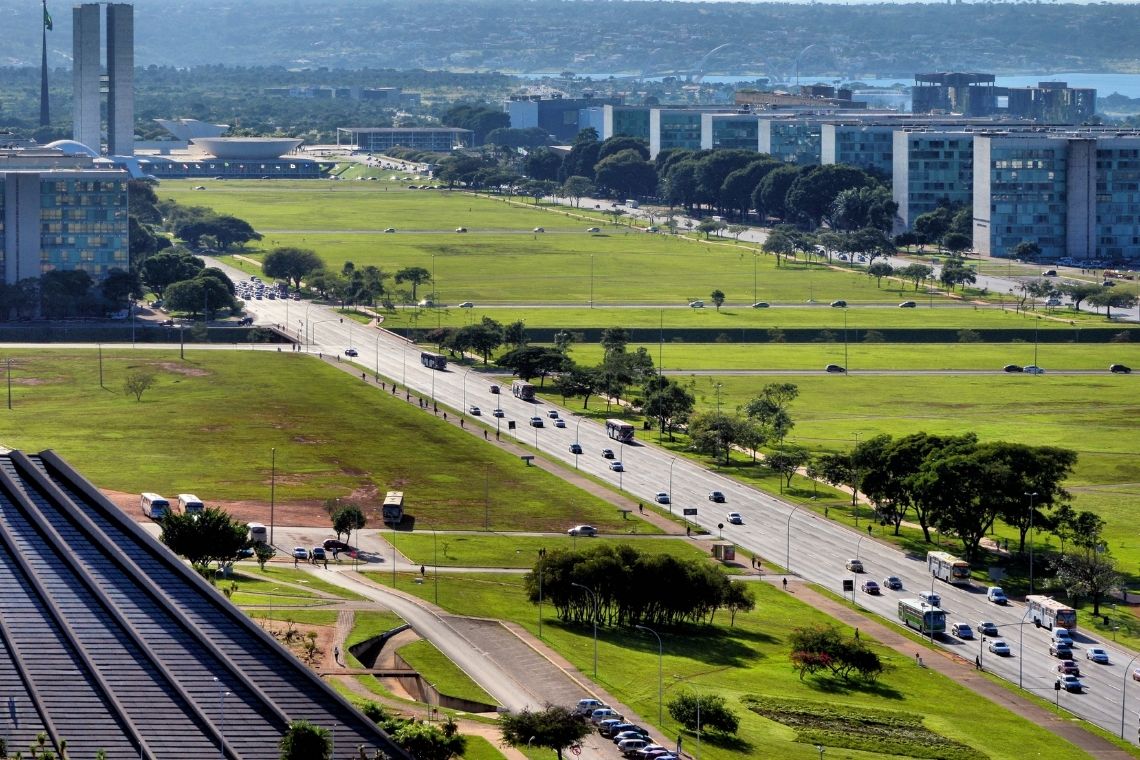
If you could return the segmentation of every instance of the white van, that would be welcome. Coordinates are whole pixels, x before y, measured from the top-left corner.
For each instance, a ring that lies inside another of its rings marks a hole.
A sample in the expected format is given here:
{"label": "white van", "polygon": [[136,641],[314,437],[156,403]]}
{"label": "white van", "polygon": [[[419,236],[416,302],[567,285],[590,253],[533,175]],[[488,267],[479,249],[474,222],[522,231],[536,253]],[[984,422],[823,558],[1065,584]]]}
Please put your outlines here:
{"label": "white van", "polygon": [[268,543],[268,532],[265,525],[257,522],[251,522],[247,524],[249,531],[249,538],[252,543]]}
{"label": "white van", "polygon": [[1008,600],[1002,588],[997,586],[990,586],[987,591],[987,600],[998,605],[1003,605],[1007,604]]}
{"label": "white van", "polygon": [[196,495],[190,494],[178,494],[178,507],[184,514],[195,514],[204,511],[204,504]]}
{"label": "white van", "polygon": [[141,493],[140,504],[143,515],[158,521],[170,513],[170,506],[169,501],[157,493],[149,492]]}

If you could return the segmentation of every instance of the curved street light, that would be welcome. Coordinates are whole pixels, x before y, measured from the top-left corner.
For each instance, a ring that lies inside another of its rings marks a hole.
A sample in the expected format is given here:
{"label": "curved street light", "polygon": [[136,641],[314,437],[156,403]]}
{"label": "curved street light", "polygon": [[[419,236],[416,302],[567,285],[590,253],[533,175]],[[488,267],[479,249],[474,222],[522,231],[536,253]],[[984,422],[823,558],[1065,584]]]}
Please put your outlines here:
{"label": "curved street light", "polygon": [[1140,655],[1135,655],[1128,663],[1124,669],[1124,677],[1122,685],[1121,708],[1121,727],[1120,738],[1124,740],[1125,722],[1125,704],[1126,690],[1129,677],[1129,669]]}
{"label": "curved street light", "polygon": [[662,709],[663,699],[662,662],[663,649],[661,637],[656,631],[646,626],[638,624],[635,628],[647,631],[653,634],[657,639],[659,647],[658,700],[658,728],[663,724],[663,713]]}
{"label": "curved street light", "polygon": [[788,516],[786,534],[786,552],[785,571],[791,573],[790,562],[790,527],[792,518],[799,509],[799,505],[795,505]]}
{"label": "curved street light", "polygon": [[466,386],[465,386],[467,375],[474,369],[473,367],[467,369],[463,374],[461,381],[462,389],[462,406],[460,410],[461,416],[467,414],[468,408],[466,404]]}
{"label": "curved street light", "polygon": [[678,457],[674,456],[670,461],[669,468],[669,489],[668,493],[669,501],[669,511],[672,515],[672,505],[673,501],[672,486],[672,469]]}

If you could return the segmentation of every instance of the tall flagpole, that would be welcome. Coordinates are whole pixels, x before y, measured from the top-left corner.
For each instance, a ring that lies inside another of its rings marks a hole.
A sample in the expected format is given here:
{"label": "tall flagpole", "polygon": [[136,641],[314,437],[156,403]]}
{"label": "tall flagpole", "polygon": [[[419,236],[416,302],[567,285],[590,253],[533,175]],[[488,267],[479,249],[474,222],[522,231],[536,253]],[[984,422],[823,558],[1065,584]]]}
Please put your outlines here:
{"label": "tall flagpole", "polygon": [[48,85],[48,71],[46,41],[46,33],[52,26],[51,18],[46,8],[46,0],[43,0],[42,39],[41,84],[40,125],[45,127],[50,125],[50,119]]}

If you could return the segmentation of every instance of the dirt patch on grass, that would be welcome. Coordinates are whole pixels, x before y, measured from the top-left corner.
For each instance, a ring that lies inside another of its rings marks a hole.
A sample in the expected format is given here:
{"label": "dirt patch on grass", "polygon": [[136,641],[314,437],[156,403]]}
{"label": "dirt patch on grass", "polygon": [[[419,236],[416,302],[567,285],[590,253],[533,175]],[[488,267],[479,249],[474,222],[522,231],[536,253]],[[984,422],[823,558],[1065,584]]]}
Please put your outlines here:
{"label": "dirt patch on grass", "polygon": [[207,370],[195,367],[187,366],[173,362],[156,362],[153,366],[159,367],[165,371],[186,376],[196,377],[205,376],[210,374]]}
{"label": "dirt patch on grass", "polygon": [[[276,503],[274,507],[274,520],[277,525],[285,525],[293,527],[316,527],[327,528],[329,524],[329,517],[320,501],[303,502]],[[270,507],[268,503],[247,501],[209,501],[208,506],[221,508],[233,518],[241,522],[256,522],[269,523]],[[100,491],[129,517],[140,523],[152,522],[142,514],[139,502],[139,495],[107,490]]]}

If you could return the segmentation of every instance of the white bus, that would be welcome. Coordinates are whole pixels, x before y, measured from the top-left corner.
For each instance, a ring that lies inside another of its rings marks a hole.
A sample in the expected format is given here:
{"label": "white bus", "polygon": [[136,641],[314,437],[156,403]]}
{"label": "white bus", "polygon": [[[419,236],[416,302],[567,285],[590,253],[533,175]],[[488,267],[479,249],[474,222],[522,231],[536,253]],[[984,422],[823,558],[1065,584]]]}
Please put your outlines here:
{"label": "white bus", "polygon": [[247,524],[249,531],[249,539],[252,543],[259,544],[263,544],[268,543],[268,532],[265,525],[257,522],[251,522]]}
{"label": "white bus", "polygon": [[514,380],[512,383],[512,393],[515,397],[525,401],[531,401],[535,400],[536,389],[531,383],[521,380]]}
{"label": "white bus", "polygon": [[970,568],[967,562],[946,552],[932,551],[927,554],[928,570],[933,576],[948,583],[955,584],[970,584]]}
{"label": "white bus", "polygon": [[145,492],[141,494],[140,501],[141,510],[144,515],[154,520],[159,520],[166,516],[170,511],[170,506],[169,501],[157,493],[149,492]]}
{"label": "white bus", "polygon": [[940,608],[930,605],[919,599],[903,599],[898,602],[898,619],[907,626],[927,635],[944,632],[946,627],[945,620],[945,612]]}
{"label": "white bus", "polygon": [[205,508],[204,504],[195,494],[178,494],[178,506],[181,511],[186,514],[192,514],[201,513]]}
{"label": "white bus", "polygon": [[1041,595],[1028,595],[1026,599],[1026,605],[1033,621],[1037,627],[1043,626],[1051,630],[1055,627],[1067,628],[1070,632],[1076,629],[1077,623],[1075,610],[1047,596]]}
{"label": "white bus", "polygon": [[623,443],[631,443],[634,439],[635,429],[633,425],[622,420],[616,419],[607,419],[605,425],[607,434],[610,438]]}
{"label": "white bus", "polygon": [[401,522],[403,514],[403,508],[404,494],[400,491],[388,491],[383,502],[382,509],[382,518],[385,523],[395,525]]}

